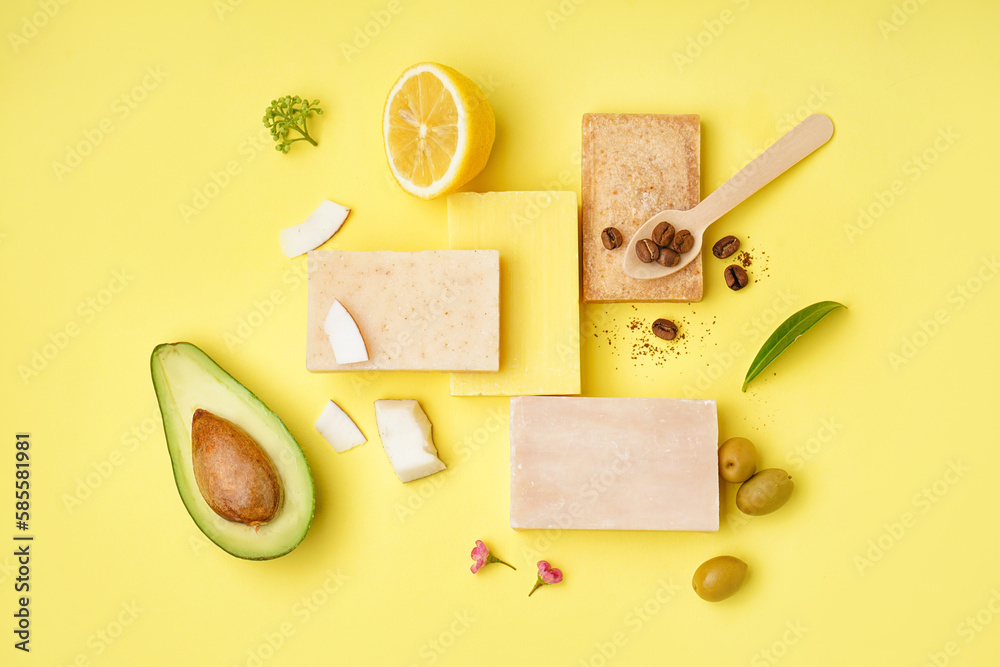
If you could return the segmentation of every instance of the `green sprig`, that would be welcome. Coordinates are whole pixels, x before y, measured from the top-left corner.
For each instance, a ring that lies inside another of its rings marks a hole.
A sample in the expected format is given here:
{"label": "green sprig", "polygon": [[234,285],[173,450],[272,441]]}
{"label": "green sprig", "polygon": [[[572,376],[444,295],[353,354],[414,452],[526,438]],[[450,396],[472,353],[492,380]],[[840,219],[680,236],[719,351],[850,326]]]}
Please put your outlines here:
{"label": "green sprig", "polygon": [[[307,119],[313,113],[320,114],[324,112],[318,107],[319,100],[304,100],[298,96],[285,96],[272,101],[267,109],[263,118],[263,123],[270,131],[272,138],[277,141],[276,150],[285,153],[289,151],[291,144],[297,141],[307,141],[316,147],[317,143],[308,133],[307,126]],[[302,136],[289,139],[288,135],[292,129]]]}

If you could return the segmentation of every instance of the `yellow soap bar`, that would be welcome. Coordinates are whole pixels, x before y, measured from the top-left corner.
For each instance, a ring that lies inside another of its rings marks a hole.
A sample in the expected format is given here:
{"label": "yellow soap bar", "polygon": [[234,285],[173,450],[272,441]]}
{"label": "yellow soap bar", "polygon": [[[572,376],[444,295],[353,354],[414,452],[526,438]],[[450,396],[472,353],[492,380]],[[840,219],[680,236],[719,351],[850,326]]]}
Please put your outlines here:
{"label": "yellow soap bar", "polygon": [[500,371],[492,374],[457,372],[451,373],[451,394],[457,396],[486,395],[526,395],[579,394],[581,390],[580,365],[579,242],[577,197],[574,192],[496,192],[453,194],[448,199],[450,248],[463,250],[495,249],[500,251]]}

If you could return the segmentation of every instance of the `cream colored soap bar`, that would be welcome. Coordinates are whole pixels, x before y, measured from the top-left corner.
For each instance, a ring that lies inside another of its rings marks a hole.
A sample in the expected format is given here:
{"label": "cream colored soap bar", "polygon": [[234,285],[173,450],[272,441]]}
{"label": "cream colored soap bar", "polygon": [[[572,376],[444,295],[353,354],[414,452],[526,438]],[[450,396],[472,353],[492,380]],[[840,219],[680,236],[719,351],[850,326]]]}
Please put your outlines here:
{"label": "cream colored soap bar", "polygon": [[[499,366],[499,254],[496,250],[438,250],[417,252],[367,251],[313,251],[308,254],[308,276],[307,369],[311,371],[378,370],[497,371]],[[354,317],[369,352],[369,361],[340,365],[336,363],[329,337],[324,330],[324,321],[334,300],[339,300]]]}
{"label": "cream colored soap bar", "polygon": [[650,398],[533,397],[512,397],[510,409],[511,470],[511,527],[518,529],[584,529],[718,531],[719,525],[718,424],[715,400]]}
{"label": "cream colored soap bar", "polygon": [[495,374],[473,373],[452,373],[451,378],[451,395],[523,395],[580,393],[580,309],[579,304],[578,211],[576,194],[571,192],[495,192],[491,193],[459,193],[448,197],[448,211],[450,247],[458,249],[495,248],[501,252],[500,372]]}

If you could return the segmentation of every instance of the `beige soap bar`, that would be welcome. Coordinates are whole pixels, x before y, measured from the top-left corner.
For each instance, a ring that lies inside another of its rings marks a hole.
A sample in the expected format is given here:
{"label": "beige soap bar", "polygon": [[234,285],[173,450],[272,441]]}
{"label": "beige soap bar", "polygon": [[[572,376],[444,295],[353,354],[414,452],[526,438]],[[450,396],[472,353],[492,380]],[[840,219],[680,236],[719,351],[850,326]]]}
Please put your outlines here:
{"label": "beige soap bar", "polygon": [[[499,367],[499,252],[495,250],[437,250],[417,252],[369,251],[312,251],[308,255],[307,369],[311,371],[376,370],[497,371]],[[322,328],[329,309],[335,298],[344,305],[357,323],[369,353],[369,361],[342,365],[336,364],[329,338]]]}
{"label": "beige soap bar", "polygon": [[700,256],[676,274],[653,280],[637,280],[626,275],[622,268],[623,247],[610,251],[603,246],[600,233],[607,227],[617,227],[627,242],[642,224],[659,211],[667,209],[687,210],[700,202],[700,118],[696,115],[620,114],[585,114],[582,127],[582,244],[583,298],[584,302],[605,301],[666,301],[687,302],[700,301],[703,293],[702,260]]}
{"label": "beige soap bar", "polygon": [[510,410],[511,468],[511,527],[518,529],[587,529],[717,531],[719,527],[718,423],[715,401],[657,398],[533,397],[512,397]]}

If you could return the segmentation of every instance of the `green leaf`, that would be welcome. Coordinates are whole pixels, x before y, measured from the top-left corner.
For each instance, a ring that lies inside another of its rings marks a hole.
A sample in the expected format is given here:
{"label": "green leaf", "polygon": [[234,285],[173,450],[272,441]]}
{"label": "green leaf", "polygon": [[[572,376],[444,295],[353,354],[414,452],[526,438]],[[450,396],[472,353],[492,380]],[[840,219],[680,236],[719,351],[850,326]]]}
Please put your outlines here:
{"label": "green leaf", "polygon": [[792,315],[779,326],[764,343],[748,369],[742,389],[745,393],[748,384],[756,377],[790,345],[826,315],[838,308],[847,308],[842,304],[832,301],[822,301],[806,307]]}

